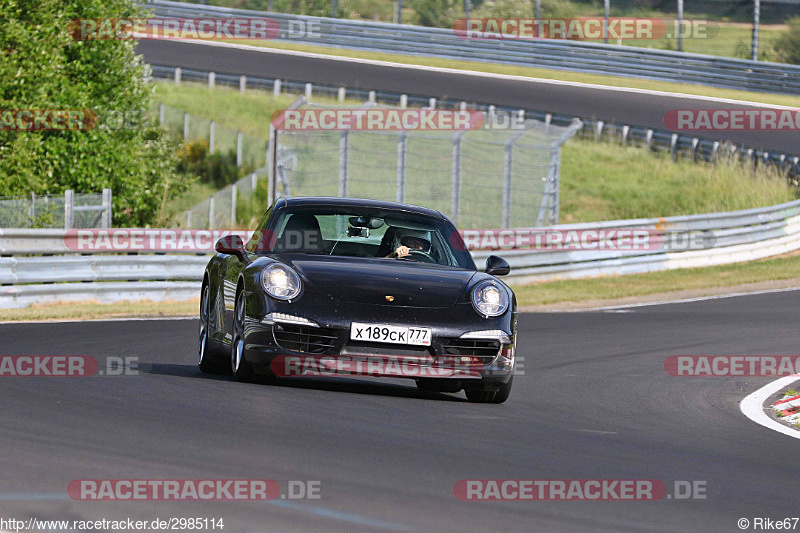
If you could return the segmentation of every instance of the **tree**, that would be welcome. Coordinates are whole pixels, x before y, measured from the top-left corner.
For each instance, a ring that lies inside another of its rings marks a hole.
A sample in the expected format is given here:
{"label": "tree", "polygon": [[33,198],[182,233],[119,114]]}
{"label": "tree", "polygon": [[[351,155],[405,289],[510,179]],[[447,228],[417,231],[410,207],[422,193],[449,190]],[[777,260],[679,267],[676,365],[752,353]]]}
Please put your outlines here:
{"label": "tree", "polygon": [[98,192],[106,186],[114,192],[114,224],[119,225],[144,225],[155,221],[163,200],[182,191],[184,181],[175,171],[174,146],[166,139],[165,132],[145,116],[151,105],[152,88],[145,79],[145,66],[135,54],[135,42],[130,40],[79,40],[72,37],[73,19],[96,18],[142,17],[143,12],[129,0],[0,0],[0,110],[91,110],[98,118],[93,128],[76,131],[0,131],[0,195],[18,195],[60,193],[67,189],[83,192]]}
{"label": "tree", "polygon": [[785,63],[800,64],[800,16],[789,19],[788,24],[789,28],[783,32],[775,42],[774,47],[777,56],[777,60]]}

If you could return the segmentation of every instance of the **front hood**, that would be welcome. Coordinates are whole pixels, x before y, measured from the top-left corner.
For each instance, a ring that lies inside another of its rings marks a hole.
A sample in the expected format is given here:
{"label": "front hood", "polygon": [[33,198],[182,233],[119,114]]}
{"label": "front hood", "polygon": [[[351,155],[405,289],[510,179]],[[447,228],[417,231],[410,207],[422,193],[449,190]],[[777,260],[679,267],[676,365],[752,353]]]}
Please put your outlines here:
{"label": "front hood", "polygon": [[[279,258],[293,267],[313,290],[339,301],[394,307],[445,308],[455,304],[476,272],[444,266],[392,259],[373,259],[287,254]],[[387,296],[394,297],[393,301],[388,301]]]}

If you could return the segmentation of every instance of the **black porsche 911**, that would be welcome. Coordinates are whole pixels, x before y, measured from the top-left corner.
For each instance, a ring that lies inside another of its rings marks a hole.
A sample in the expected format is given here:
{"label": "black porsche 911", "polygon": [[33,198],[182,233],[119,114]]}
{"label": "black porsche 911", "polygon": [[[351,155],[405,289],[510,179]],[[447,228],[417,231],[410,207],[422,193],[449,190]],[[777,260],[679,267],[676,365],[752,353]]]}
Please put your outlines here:
{"label": "black porsche 911", "polygon": [[343,198],[292,198],[278,200],[266,213],[246,245],[239,235],[229,235],[216,242],[216,254],[206,266],[201,292],[199,348],[199,368],[204,372],[231,372],[238,381],[270,381],[274,376],[309,375],[363,375],[413,378],[421,390],[454,393],[463,389],[471,402],[502,403],[509,397],[514,375],[516,335],[516,300],[512,289],[495,277],[507,274],[511,268],[502,258],[490,256],[483,272],[479,271],[454,225],[439,211],[397,203]]}

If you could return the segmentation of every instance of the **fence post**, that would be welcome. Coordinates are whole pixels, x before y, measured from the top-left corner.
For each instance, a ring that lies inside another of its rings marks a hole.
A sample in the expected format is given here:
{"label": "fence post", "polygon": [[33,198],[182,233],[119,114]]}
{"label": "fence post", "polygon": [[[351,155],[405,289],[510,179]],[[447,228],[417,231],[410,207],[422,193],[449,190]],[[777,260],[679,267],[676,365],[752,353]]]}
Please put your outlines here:
{"label": "fence post", "polygon": [[243,147],[243,136],[241,130],[237,130],[236,139],[236,164],[237,168],[241,168],[243,155],[242,153]]}
{"label": "fence post", "polygon": [[35,223],[36,213],[35,205],[36,197],[35,193],[33,191],[31,194],[31,203],[30,210],[29,214],[32,225],[33,224]]}
{"label": "fence post", "polygon": [[159,126],[163,126],[165,122],[165,105],[163,102],[159,104]]}
{"label": "fence post", "polygon": [[231,205],[230,222],[231,228],[236,227],[236,213],[237,209],[236,208],[238,192],[238,187],[235,182],[231,187]]}
{"label": "fence post", "polygon": [[339,144],[339,171],[338,194],[341,197],[348,197],[348,174],[349,152],[349,131],[346,130],[341,132]]}
{"label": "fence post", "polygon": [[215,199],[213,195],[209,199],[208,221],[207,225],[207,229],[213,229],[213,220],[215,215],[214,208]]}
{"label": "fence post", "polygon": [[240,93],[244,94],[246,91],[247,82],[247,78],[245,75],[241,75],[239,81],[239,85]]}
{"label": "fence post", "polygon": [[510,227],[511,206],[511,198],[513,158],[513,145],[521,136],[525,134],[525,130],[521,130],[511,135],[505,143],[504,150],[504,170],[502,215],[502,228],[506,228]]}
{"label": "fence post", "polygon": [[184,112],[183,123],[183,137],[184,141],[188,140],[189,134],[189,127],[190,121],[189,114],[188,112]]}
{"label": "fence post", "polygon": [[269,136],[267,154],[268,184],[268,205],[272,206],[276,199],[276,184],[277,180],[276,171],[276,166],[277,160],[276,155],[278,130],[270,123],[269,130]]}
{"label": "fence post", "polygon": [[215,87],[215,72],[209,72],[208,77],[208,85],[209,89],[214,89]]}
{"label": "fence post", "polygon": [[180,67],[176,67],[174,77],[174,82],[176,86],[180,86],[181,82],[182,70]]}
{"label": "fence post", "polygon": [[277,78],[274,82],[273,89],[273,97],[279,97],[281,93],[281,80]]}
{"label": "fence post", "polygon": [[191,228],[192,226],[192,211],[191,209],[186,212],[186,226],[187,228]]}
{"label": "fence post", "polygon": [[461,174],[462,166],[461,162],[462,148],[462,140],[467,131],[459,131],[454,135],[452,151],[452,164],[451,187],[451,215],[455,223],[458,223],[460,212],[461,184],[462,184]]}
{"label": "fence post", "polygon": [[72,229],[74,222],[74,213],[73,209],[74,205],[74,190],[65,190],[64,221],[64,226],[66,231]]}
{"label": "fence post", "polygon": [[337,96],[340,103],[342,103],[345,101],[346,93],[346,88],[344,87],[339,87]]}
{"label": "fence post", "polygon": [[209,128],[209,154],[213,155],[215,147],[215,121],[211,120]]}
{"label": "fence post", "polygon": [[257,174],[254,172],[250,174],[251,180],[251,192],[255,191],[255,190],[257,186]]}
{"label": "fence post", "polygon": [[406,164],[407,135],[407,131],[401,131],[398,136],[397,159],[397,173],[396,196],[396,202],[403,203],[405,199]]}
{"label": "fence post", "polygon": [[112,190],[109,188],[104,188],[102,191],[102,205],[104,209],[102,213],[101,222],[101,228],[111,228],[112,222]]}

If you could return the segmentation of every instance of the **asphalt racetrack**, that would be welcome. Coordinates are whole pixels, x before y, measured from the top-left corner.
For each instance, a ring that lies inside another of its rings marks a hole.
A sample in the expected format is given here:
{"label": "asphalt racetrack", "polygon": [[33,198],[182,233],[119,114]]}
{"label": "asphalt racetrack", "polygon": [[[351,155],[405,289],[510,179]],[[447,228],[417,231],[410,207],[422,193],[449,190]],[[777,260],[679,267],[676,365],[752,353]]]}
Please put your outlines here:
{"label": "asphalt racetrack", "polygon": [[[249,50],[173,41],[147,39],[138,41],[137,50],[147,62],[154,64],[245,75],[403,93],[538,110],[547,112],[666,130],[664,116],[671,109],[753,109],[749,106],[684,97],[677,97],[628,91],[623,88],[605,89],[572,85],[555,84],[533,80],[509,79],[381,65],[287,54],[265,50]],[[729,140],[753,148],[764,148],[800,156],[800,131],[741,131],[698,131],[698,136],[724,141]],[[757,100],[759,95],[755,93],[752,99]]]}
{"label": "asphalt racetrack", "polygon": [[[670,377],[662,366],[669,355],[796,355],[800,292],[793,291],[632,309],[626,311],[520,315],[518,352],[524,374],[517,377],[509,402],[502,405],[469,404],[462,396],[418,392],[411,381],[337,378],[292,378],[272,386],[236,383],[230,377],[201,375],[195,364],[197,320],[151,320],[0,325],[0,344],[4,355],[77,355],[137,357],[139,375],[77,378],[0,377],[0,504],[6,519],[166,519],[170,517],[223,518],[226,532],[301,531],[738,531],[738,519],[798,517],[798,441],[750,422],[739,410],[739,400],[771,379]],[[79,479],[255,479],[276,479],[284,492],[290,480],[319,481],[320,499],[255,502],[74,501],[66,493],[68,482]],[[463,479],[663,479],[669,492],[675,479],[705,483],[706,499],[643,501],[544,501],[464,502],[454,497],[453,484]]]}

